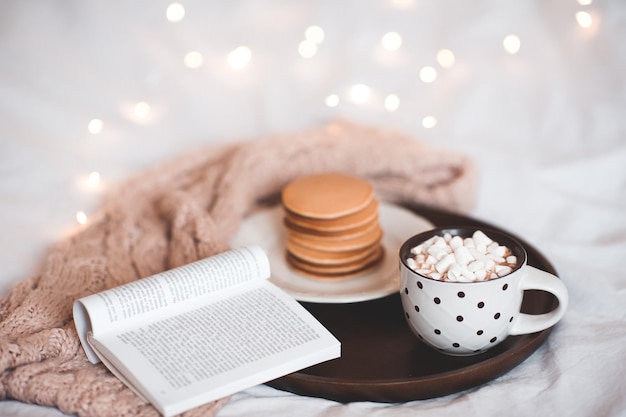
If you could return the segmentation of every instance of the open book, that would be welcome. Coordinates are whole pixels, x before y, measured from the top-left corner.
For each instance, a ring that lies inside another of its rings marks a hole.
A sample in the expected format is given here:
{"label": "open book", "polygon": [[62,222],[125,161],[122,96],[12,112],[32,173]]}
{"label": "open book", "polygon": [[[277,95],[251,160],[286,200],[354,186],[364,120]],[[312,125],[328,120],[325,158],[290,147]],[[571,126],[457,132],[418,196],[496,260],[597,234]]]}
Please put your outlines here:
{"label": "open book", "polygon": [[90,361],[94,363],[101,361],[120,379],[167,417],[324,361],[340,356],[340,343],[305,309],[294,299],[269,281],[270,270],[268,258],[261,248],[254,246],[230,251],[118,287],[79,299],[74,304],[74,320],[83,347]]}

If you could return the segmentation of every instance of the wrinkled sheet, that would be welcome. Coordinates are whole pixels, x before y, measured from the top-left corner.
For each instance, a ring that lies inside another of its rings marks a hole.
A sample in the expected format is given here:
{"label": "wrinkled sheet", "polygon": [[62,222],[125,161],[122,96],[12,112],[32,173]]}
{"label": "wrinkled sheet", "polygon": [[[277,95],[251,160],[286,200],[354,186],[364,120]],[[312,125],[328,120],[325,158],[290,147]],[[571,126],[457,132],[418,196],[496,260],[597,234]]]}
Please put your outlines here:
{"label": "wrinkled sheet", "polygon": [[[403,130],[437,147],[459,149],[473,156],[481,168],[481,193],[472,215],[515,233],[535,246],[552,262],[571,293],[569,310],[547,340],[532,356],[508,373],[480,387],[441,398],[398,404],[362,402],[347,404],[295,395],[262,385],[240,392],[219,413],[219,417],[259,416],[383,416],[387,417],[480,415],[487,416],[625,416],[626,407],[626,183],[626,1],[608,0],[582,5],[574,0],[510,2],[491,1],[409,0],[358,2],[265,0],[233,2],[182,1],[186,16],[177,23],[166,19],[167,1],[108,2],[88,1],[41,2],[9,0],[2,3],[0,27],[0,294],[7,294],[12,284],[34,273],[48,246],[77,230],[76,212],[93,213],[107,190],[144,168],[208,144],[314,127],[338,117]],[[4,400],[0,405],[0,416],[55,417],[62,415],[57,409]],[[325,34],[314,55],[306,59],[298,51],[308,26],[319,25]],[[241,45],[249,48],[250,60],[242,69],[230,68],[227,55]],[[380,41],[387,32],[397,32],[403,39],[398,50],[387,50]],[[507,53],[502,40],[514,33],[521,42],[516,54]],[[454,52],[454,65],[445,68],[436,58],[442,48]],[[437,77],[429,83],[420,79],[422,67],[434,68]],[[100,133],[89,133],[88,123],[95,118],[103,121]],[[89,177],[90,172],[99,172],[100,183]],[[336,107],[326,100],[336,94]],[[581,26],[589,16],[591,27]]]}

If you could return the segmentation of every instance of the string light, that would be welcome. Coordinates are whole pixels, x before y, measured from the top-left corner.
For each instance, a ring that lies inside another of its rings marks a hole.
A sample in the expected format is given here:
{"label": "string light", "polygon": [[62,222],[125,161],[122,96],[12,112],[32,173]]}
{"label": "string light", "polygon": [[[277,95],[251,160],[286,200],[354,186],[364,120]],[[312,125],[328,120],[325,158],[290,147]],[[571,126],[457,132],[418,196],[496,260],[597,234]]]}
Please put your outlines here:
{"label": "string light", "polygon": [[87,223],[88,218],[85,212],[83,211],[78,211],[75,216],[76,220],[79,224],[84,225]]}
{"label": "string light", "polygon": [[150,106],[147,102],[143,101],[142,101],[135,104],[133,109],[133,113],[136,118],[140,120],[146,119],[149,115],[151,110]]}
{"label": "string light", "polygon": [[87,180],[87,185],[88,187],[93,189],[97,188],[100,184],[101,180],[101,176],[98,172],[94,171],[88,175]]}
{"label": "string light", "polygon": [[337,107],[339,103],[339,96],[335,94],[330,94],[332,95],[327,96],[325,100],[325,102],[326,106],[331,107]]}
{"label": "string light", "polygon": [[385,97],[384,105],[385,109],[389,112],[394,112],[398,109],[400,104],[400,100],[398,96],[394,94],[390,94]]}
{"label": "string light", "polygon": [[585,11],[580,11],[576,13],[576,19],[579,25],[583,28],[589,28],[592,26],[593,22],[592,16],[587,12]]}
{"label": "string light", "polygon": [[371,92],[370,87],[364,84],[356,84],[350,88],[350,95],[351,99],[354,103],[361,104],[366,102],[370,98]]}
{"label": "string light", "polygon": [[316,25],[313,25],[308,27],[305,31],[305,40],[311,43],[318,45],[323,42],[325,38],[325,34],[322,28]]}
{"label": "string light", "polygon": [[317,44],[314,43],[307,40],[302,40],[298,46],[298,52],[301,57],[306,58],[310,58],[316,55],[317,53],[318,48]]}
{"label": "string light", "polygon": [[99,119],[95,118],[95,119],[90,120],[87,126],[87,128],[88,132],[94,135],[99,134],[102,130],[104,126],[103,120]]}
{"label": "string light", "polygon": [[425,66],[420,70],[419,75],[420,79],[424,82],[426,83],[430,83],[434,81],[437,77],[437,73],[436,69],[430,66]]}
{"label": "string light", "polygon": [[422,126],[427,129],[429,129],[435,127],[437,124],[437,119],[433,116],[425,116],[422,120]]}
{"label": "string light", "polygon": [[185,15],[185,11],[184,7],[179,3],[172,3],[167,7],[166,12],[166,17],[169,22],[176,23],[182,21]]}
{"label": "string light", "polygon": [[[306,28],[304,32],[304,39],[298,45],[298,52],[302,58],[310,58],[316,55],[320,45],[324,42],[326,34],[320,26],[312,25]],[[250,62],[252,58],[252,51],[247,46],[239,46],[228,54],[228,63],[231,68],[238,70],[245,68]],[[348,96],[351,101],[357,104],[366,103],[372,97],[372,89],[367,85],[359,83],[350,87]],[[393,52],[398,50],[402,47],[403,39],[400,33],[392,31],[384,34],[380,40],[382,46],[385,50]],[[174,23],[181,22],[185,17],[185,7],[179,3],[170,3],[166,10],[166,17],[168,21]],[[436,55],[436,61],[441,68],[449,68],[455,65],[456,61],[455,54],[449,49],[440,49]],[[521,49],[521,40],[516,34],[509,34],[502,41],[503,47],[507,54],[515,55]],[[204,61],[203,55],[196,50],[185,53],[183,62],[186,67],[192,69],[202,68]],[[151,114],[151,106],[145,101],[140,101],[130,107],[132,114],[138,120],[147,119]],[[89,189],[94,190],[102,186],[102,178],[99,172],[93,171],[86,177],[81,178],[83,190]],[[424,66],[419,72],[419,79],[425,83],[432,83],[438,78],[438,70],[431,66]],[[583,28],[591,28],[594,23],[593,15],[587,11],[582,10],[575,13],[575,17],[578,25]],[[395,94],[387,94],[384,99],[384,109],[390,113],[398,110],[400,105],[400,98]],[[104,122],[100,118],[93,118],[87,124],[87,131],[94,136],[103,132]],[[431,129],[437,126],[438,122],[436,116],[428,115],[421,119],[422,128]],[[340,97],[336,94],[330,94],[324,98],[324,104],[330,108],[336,108],[340,103]],[[389,0],[396,8],[409,8],[415,6],[415,0]],[[86,225],[89,219],[85,211],[77,211],[75,215],[76,221],[82,225]],[[594,0],[576,0],[580,6],[590,6]]]}
{"label": "string light", "polygon": [[310,58],[316,55],[318,51],[318,46],[323,42],[325,38],[325,34],[322,28],[315,25],[313,25],[306,28],[304,35],[305,39],[300,42],[298,46],[298,52],[301,57],[306,58]]}
{"label": "string light", "polygon": [[395,32],[388,32],[384,34],[381,41],[383,48],[389,51],[397,51],[401,47],[402,43],[402,37],[399,33]]}
{"label": "string light", "polygon": [[512,55],[516,54],[519,50],[521,46],[521,42],[518,36],[514,34],[510,34],[505,37],[503,41],[503,46],[506,52]]}
{"label": "string light", "polygon": [[185,66],[192,69],[196,69],[201,67],[203,63],[203,58],[202,54],[196,51],[191,51],[186,54],[184,58],[184,62]]}
{"label": "string light", "polygon": [[436,59],[439,64],[440,65],[444,68],[448,68],[453,66],[455,62],[455,56],[453,52],[451,50],[447,49],[442,49],[437,52]]}
{"label": "string light", "polygon": [[228,62],[231,68],[238,70],[242,69],[248,65],[251,59],[251,51],[248,47],[244,46],[240,46],[235,49],[229,53],[228,58]]}

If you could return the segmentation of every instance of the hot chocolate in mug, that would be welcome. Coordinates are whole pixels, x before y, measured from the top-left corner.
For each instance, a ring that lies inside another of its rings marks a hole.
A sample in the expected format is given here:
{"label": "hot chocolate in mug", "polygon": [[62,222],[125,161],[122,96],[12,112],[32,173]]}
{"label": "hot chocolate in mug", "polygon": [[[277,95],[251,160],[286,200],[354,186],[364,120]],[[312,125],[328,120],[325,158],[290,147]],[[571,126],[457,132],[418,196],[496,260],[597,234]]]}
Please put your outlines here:
{"label": "hot chocolate in mug", "polygon": [[[509,250],[516,263],[501,276],[485,280],[470,281],[466,279],[455,281],[443,280],[435,274],[438,279],[428,276],[421,268],[421,274],[412,259],[416,247],[434,236],[460,237],[470,245],[474,244],[471,238],[479,228],[458,227],[454,228],[437,228],[411,237],[400,247],[400,293],[407,323],[413,332],[424,342],[442,352],[453,355],[462,356],[479,354],[499,344],[509,336],[539,332],[556,324],[563,316],[568,304],[568,292],[562,281],[555,276],[527,264],[527,254],[522,244],[508,234],[496,230],[480,229],[479,233]],[[543,314],[533,315],[520,312],[525,290],[541,290],[552,294],[558,299],[558,306],[553,311]],[[458,252],[468,253],[464,250]]]}

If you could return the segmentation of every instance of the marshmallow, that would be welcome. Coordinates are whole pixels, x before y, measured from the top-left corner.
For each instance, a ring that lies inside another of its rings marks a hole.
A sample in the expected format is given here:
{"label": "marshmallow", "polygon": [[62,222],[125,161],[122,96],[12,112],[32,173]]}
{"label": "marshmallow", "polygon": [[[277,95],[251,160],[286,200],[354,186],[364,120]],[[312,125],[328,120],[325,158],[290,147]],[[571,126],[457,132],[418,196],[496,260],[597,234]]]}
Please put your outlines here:
{"label": "marshmallow", "polygon": [[498,264],[502,264],[506,262],[505,258],[503,258],[503,257],[493,253],[487,253],[486,256],[491,259],[496,263]]}
{"label": "marshmallow", "polygon": [[414,255],[418,255],[422,252],[424,245],[425,244],[421,244],[417,246],[412,248],[410,252]]}
{"label": "marshmallow", "polygon": [[474,248],[475,247],[475,243],[473,239],[471,238],[465,238],[463,242],[464,246],[469,248],[470,247]]}
{"label": "marshmallow", "polygon": [[410,269],[416,270],[418,269],[418,265],[417,261],[413,258],[408,258],[407,257],[406,262]]}
{"label": "marshmallow", "polygon": [[495,267],[495,271],[498,277],[501,277],[508,274],[512,272],[512,268],[506,265],[496,265]]}
{"label": "marshmallow", "polygon": [[460,247],[464,246],[463,245],[463,239],[459,236],[454,236],[454,237],[450,239],[449,244],[450,248],[454,251]]}
{"label": "marshmallow", "polygon": [[485,233],[480,230],[478,230],[473,233],[472,237],[474,241],[477,246],[482,245],[486,246],[489,245],[492,241]]}
{"label": "marshmallow", "polygon": [[449,267],[454,264],[455,260],[455,255],[451,254],[448,254],[440,260],[435,266],[435,268],[438,272],[443,274],[444,272],[448,271]]}
{"label": "marshmallow", "polygon": [[441,246],[436,243],[435,243],[427,249],[427,252],[437,260],[441,260],[447,253],[445,249]]}
{"label": "marshmallow", "polygon": [[509,248],[494,241],[480,230],[476,230],[470,237],[464,239],[459,236],[453,236],[447,233],[442,236],[434,236],[414,247],[410,251],[413,258],[406,259],[407,265],[415,271],[432,279],[459,282],[481,281],[496,278],[511,273],[517,264],[517,259],[511,252]]}
{"label": "marshmallow", "polygon": [[474,272],[474,275],[477,280],[481,281],[486,280],[487,276],[487,273],[485,269],[481,269]]}
{"label": "marshmallow", "polygon": [[501,257],[505,257],[503,256],[507,255],[508,250],[505,246],[501,246],[499,245],[495,242],[494,242],[487,246],[487,252],[495,255]]}
{"label": "marshmallow", "polygon": [[475,272],[480,270],[484,270],[486,269],[486,265],[482,262],[478,260],[477,260],[468,264],[468,268],[471,272]]}
{"label": "marshmallow", "polygon": [[454,257],[456,261],[457,264],[462,265],[467,265],[470,261],[474,259],[466,247],[462,246],[458,246],[454,251]]}
{"label": "marshmallow", "polygon": [[468,251],[474,259],[480,261],[484,264],[486,265],[489,263],[490,259],[482,252],[477,248],[475,247],[470,247],[472,248],[468,248]]}

